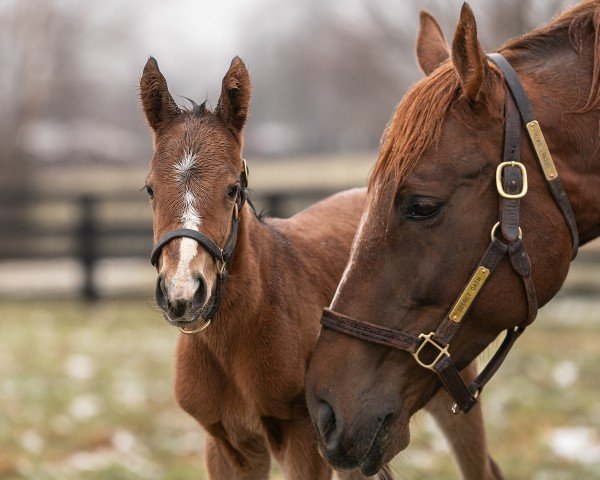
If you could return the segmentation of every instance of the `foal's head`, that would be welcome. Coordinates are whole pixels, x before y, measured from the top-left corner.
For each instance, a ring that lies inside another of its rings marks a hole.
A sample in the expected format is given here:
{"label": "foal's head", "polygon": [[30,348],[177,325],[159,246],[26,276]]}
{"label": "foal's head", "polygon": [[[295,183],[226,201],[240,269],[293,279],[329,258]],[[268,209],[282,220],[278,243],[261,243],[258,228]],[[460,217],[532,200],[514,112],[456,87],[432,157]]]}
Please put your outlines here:
{"label": "foal's head", "polygon": [[[144,113],[153,132],[154,152],[146,185],[153,211],[153,224],[155,241],[166,233],[181,228],[201,231],[217,245],[222,247],[230,232],[235,204],[240,188],[240,173],[243,167],[242,151],[242,131],[247,117],[251,92],[250,78],[244,63],[236,56],[222,82],[222,89],[216,109],[212,111],[203,104],[180,110],[169,92],[166,81],[153,57],[149,59],[144,69],[140,83],[141,99]],[[177,238],[165,245],[160,254],[157,265],[159,275],[156,292],[156,299],[167,320],[174,325],[183,326],[197,320],[210,308],[220,267],[212,256],[191,238]]]}
{"label": "foal's head", "polygon": [[[502,159],[505,89],[500,72],[487,60],[479,44],[472,10],[464,5],[451,50],[439,66],[444,50],[439,32],[435,41],[429,42],[435,56],[420,63],[425,70],[434,70],[408,93],[398,107],[383,138],[379,160],[372,175],[368,199],[349,262],[332,304],[333,311],[416,336],[436,329],[463,288],[490,241],[490,230],[498,219],[498,194],[494,180],[496,168]],[[314,352],[307,378],[307,400],[311,415],[320,430],[322,452],[338,468],[361,468],[365,475],[372,475],[409,443],[408,419],[429,401],[441,384],[434,373],[419,366],[410,354],[357,339],[330,329],[323,329]],[[538,296],[542,304],[556,292],[565,277],[571,254],[569,233],[543,179],[526,139],[521,144],[521,159],[529,171],[529,193],[522,200],[523,240],[531,257]],[[504,259],[486,286],[451,344],[449,353],[459,368],[465,367],[504,329],[520,324],[527,316],[527,303],[521,280]],[[542,125],[556,125],[557,112],[540,100],[542,94],[533,92],[531,98]],[[531,92],[531,84],[522,79],[526,89]],[[549,129],[555,140],[562,135]]]}

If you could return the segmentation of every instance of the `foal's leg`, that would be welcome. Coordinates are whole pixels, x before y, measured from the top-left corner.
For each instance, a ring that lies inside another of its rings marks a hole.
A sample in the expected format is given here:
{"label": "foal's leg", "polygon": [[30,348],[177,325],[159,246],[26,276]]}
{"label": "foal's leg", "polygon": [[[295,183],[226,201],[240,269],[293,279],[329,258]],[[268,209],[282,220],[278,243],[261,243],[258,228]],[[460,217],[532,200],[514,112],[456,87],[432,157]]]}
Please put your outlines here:
{"label": "foal's leg", "polygon": [[285,480],[330,480],[332,476],[332,469],[319,453],[317,448],[318,442],[316,431],[306,411],[305,414],[286,423],[282,431],[282,440],[279,446],[273,449],[276,457],[282,465]]}
{"label": "foal's leg", "polygon": [[227,441],[208,435],[205,449],[205,453],[208,476],[209,480],[267,480],[269,476],[270,464],[270,454],[263,441],[259,439],[245,445],[243,449],[234,449]]}
{"label": "foal's leg", "polygon": [[[500,480],[504,478],[501,472],[490,456],[487,447],[483,417],[480,401],[476,404],[468,414],[452,414],[450,410],[453,400],[442,388],[431,401],[427,404],[426,408],[433,416],[449,442],[460,469],[463,480]],[[476,362],[472,362],[461,374],[467,385],[477,376]]]}

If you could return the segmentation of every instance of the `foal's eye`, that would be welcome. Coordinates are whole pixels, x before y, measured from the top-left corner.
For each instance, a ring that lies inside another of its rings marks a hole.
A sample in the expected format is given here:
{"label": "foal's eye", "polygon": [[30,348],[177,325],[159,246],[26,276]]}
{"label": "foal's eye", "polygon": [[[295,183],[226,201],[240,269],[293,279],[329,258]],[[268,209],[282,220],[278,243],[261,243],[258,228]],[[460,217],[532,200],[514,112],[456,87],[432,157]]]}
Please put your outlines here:
{"label": "foal's eye", "polygon": [[154,198],[154,192],[152,188],[150,186],[146,185],[146,187],[145,187],[148,194],[151,199]]}
{"label": "foal's eye", "polygon": [[422,197],[418,197],[411,199],[405,208],[405,217],[412,220],[426,220],[435,217],[441,210],[444,204],[438,200],[432,198]]}
{"label": "foal's eye", "polygon": [[231,186],[228,188],[227,195],[231,200],[236,199],[239,193],[239,190],[240,188],[238,184]]}

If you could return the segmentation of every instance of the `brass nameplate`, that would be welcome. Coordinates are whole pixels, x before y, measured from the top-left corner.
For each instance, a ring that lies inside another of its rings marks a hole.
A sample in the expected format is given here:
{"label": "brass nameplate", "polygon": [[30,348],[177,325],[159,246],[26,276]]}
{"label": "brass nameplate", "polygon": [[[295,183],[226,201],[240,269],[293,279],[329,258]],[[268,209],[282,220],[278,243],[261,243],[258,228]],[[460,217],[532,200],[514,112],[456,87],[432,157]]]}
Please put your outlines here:
{"label": "brass nameplate", "polygon": [[490,273],[489,269],[482,266],[480,266],[472,276],[470,280],[449,314],[450,319],[458,324],[467,312],[480,290],[485,283]]}
{"label": "brass nameplate", "polygon": [[530,137],[547,180],[552,180],[558,177],[558,173],[555,166],[541,129],[537,120],[528,122],[526,126]]}

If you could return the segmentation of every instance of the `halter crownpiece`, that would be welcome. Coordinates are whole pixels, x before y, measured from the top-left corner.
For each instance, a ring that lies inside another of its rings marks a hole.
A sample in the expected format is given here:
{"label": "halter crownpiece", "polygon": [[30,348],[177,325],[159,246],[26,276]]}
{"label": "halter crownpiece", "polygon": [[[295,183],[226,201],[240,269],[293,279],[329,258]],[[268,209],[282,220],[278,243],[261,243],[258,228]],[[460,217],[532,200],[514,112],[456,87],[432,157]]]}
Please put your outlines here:
{"label": "halter crownpiece", "polygon": [[[204,324],[194,330],[189,330],[179,327],[180,331],[186,334],[194,334],[205,330],[211,323],[214,316],[220,305],[223,289],[228,277],[227,267],[231,263],[237,241],[239,222],[239,215],[248,199],[248,192],[247,192],[249,172],[246,160],[242,159],[243,168],[240,174],[240,187],[236,195],[232,216],[232,226],[227,240],[222,248],[207,236],[196,230],[183,228],[170,231],[161,237],[154,245],[150,259],[153,266],[157,267],[159,258],[162,250],[169,242],[177,238],[190,238],[196,241],[200,246],[206,250],[217,263],[219,267],[213,303],[210,309],[204,317]],[[157,288],[160,288],[159,283],[161,279],[157,279]]]}
{"label": "halter crownpiece", "polygon": [[[466,286],[436,330],[426,334],[422,333],[417,337],[395,330],[356,320],[325,308],[321,321],[324,327],[367,341],[409,352],[419,365],[436,373],[444,387],[454,400],[451,413],[467,412],[476,404],[478,395],[500,367],[516,340],[535,319],[538,307],[537,297],[531,275],[531,263],[522,242],[522,231],[520,225],[520,199],[526,195],[528,189],[527,172],[524,164],[520,162],[521,122],[525,124],[535,155],[551,193],[563,216],[568,227],[572,243],[572,258],[576,257],[578,246],[578,232],[574,214],[531,105],[515,71],[501,54],[494,53],[487,56],[502,72],[508,89],[505,108],[505,128],[503,158],[496,171],[496,186],[499,196],[499,220],[492,228],[490,244],[475,269]],[[465,384],[452,360],[449,348],[452,340],[458,331],[464,317],[499,263],[507,255],[512,267],[522,280],[527,301],[528,314],[526,319],[518,325],[506,330],[506,335],[500,346],[487,365],[470,385]],[[495,236],[499,227],[505,242]]]}

